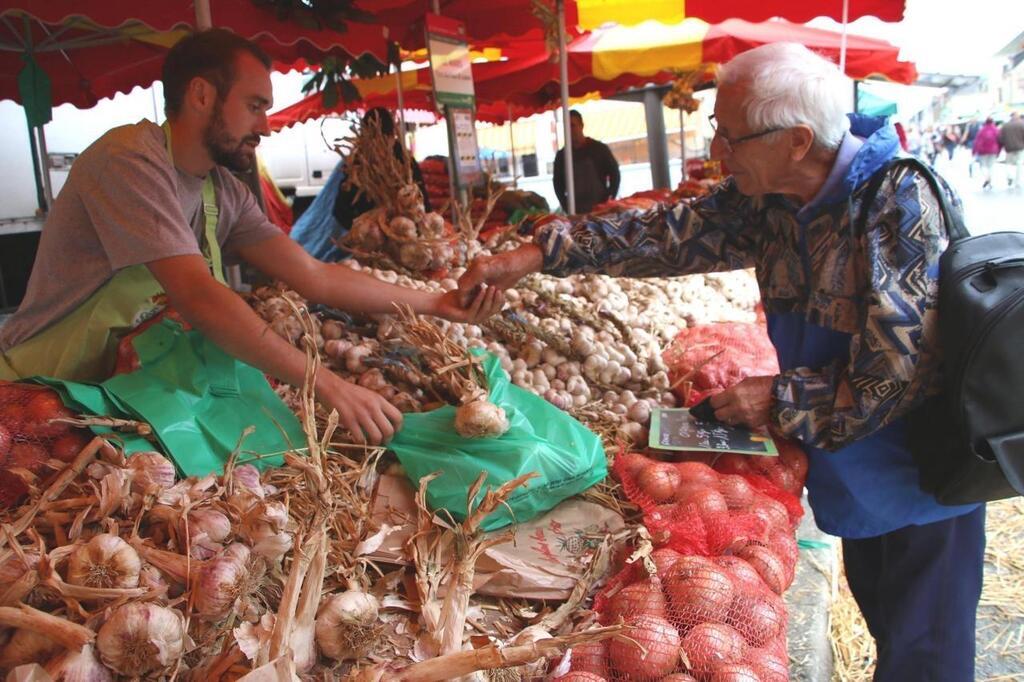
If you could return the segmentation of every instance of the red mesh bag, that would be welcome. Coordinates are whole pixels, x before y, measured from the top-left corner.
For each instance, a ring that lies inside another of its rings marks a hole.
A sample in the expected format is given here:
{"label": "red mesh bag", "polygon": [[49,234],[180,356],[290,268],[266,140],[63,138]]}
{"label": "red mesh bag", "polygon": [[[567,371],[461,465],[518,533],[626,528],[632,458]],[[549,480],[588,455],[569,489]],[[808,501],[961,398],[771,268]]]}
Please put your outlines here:
{"label": "red mesh bag", "polygon": [[13,504],[27,489],[16,471],[23,471],[36,476],[43,474],[48,469],[48,462],[51,458],[70,462],[89,441],[88,431],[52,420],[58,418],[68,418],[76,416],[64,406],[58,394],[49,388],[35,385],[12,382],[0,382],[0,468],[9,474],[0,480],[0,504]]}
{"label": "red mesh bag", "polygon": [[776,351],[769,340],[764,323],[736,323],[731,322],[696,326],[681,331],[662,355],[673,384],[680,384],[675,389],[686,405],[696,403],[690,392],[695,391],[701,398],[712,392],[727,388],[750,376],[774,375],[779,373]]}

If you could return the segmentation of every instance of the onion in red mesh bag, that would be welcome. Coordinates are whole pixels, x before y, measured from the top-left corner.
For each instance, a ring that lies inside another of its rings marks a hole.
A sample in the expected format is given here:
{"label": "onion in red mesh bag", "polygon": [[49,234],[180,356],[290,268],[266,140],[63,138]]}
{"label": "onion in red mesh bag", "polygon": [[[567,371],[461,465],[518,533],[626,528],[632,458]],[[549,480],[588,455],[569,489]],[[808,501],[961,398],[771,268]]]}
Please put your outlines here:
{"label": "onion in red mesh bag", "polygon": [[80,430],[73,430],[56,438],[50,447],[50,453],[53,458],[66,462],[71,462],[89,442],[90,437]]}
{"label": "onion in red mesh bag", "polygon": [[783,466],[793,472],[802,485],[806,478],[808,466],[808,459],[805,452],[799,443],[790,440],[776,439],[775,441],[779,454],[780,460]]}
{"label": "onion in red mesh bag", "polygon": [[744,474],[752,471],[749,461],[752,457],[736,453],[723,453],[717,459],[714,467],[717,471],[730,474]]}
{"label": "onion in red mesh bag", "polygon": [[770,534],[768,540],[768,545],[772,550],[783,562],[789,570],[794,569],[799,557],[799,547],[796,538],[792,532],[782,531],[775,531]]}
{"label": "onion in red mesh bag", "polygon": [[572,671],[555,679],[555,682],[607,682],[606,677],[589,672],[581,671]]}
{"label": "onion in red mesh bag", "polygon": [[706,561],[702,567],[686,569],[678,562],[666,580],[666,591],[669,596],[672,618],[684,629],[695,624],[711,620],[720,620],[724,621],[735,593],[735,589],[727,570],[716,565],[710,561]]}
{"label": "onion in red mesh bag", "polygon": [[572,671],[592,673],[602,678],[608,678],[610,675],[608,667],[608,656],[607,639],[602,641],[577,644],[571,648],[570,670]]}
{"label": "onion in red mesh bag", "polygon": [[770,529],[784,529],[788,530],[792,528],[788,511],[782,503],[772,498],[762,494],[757,496],[754,503],[748,511],[759,516],[765,520]]}
{"label": "onion in red mesh bag", "polygon": [[712,487],[717,485],[719,480],[719,475],[709,466],[703,462],[691,461],[684,461],[676,464],[675,466],[683,482],[690,483],[701,483]]}
{"label": "onion in red mesh bag", "polygon": [[753,503],[755,498],[755,490],[743,476],[736,474],[725,474],[720,477],[719,485],[719,489],[729,508],[734,510],[741,509],[745,509]]}
{"label": "onion in red mesh bag", "polygon": [[52,438],[66,432],[71,428],[69,424],[57,422],[51,422],[51,420],[59,417],[68,418],[74,417],[74,413],[67,409],[58,395],[51,390],[37,391],[36,393],[25,405],[22,429],[26,435],[41,439]]}
{"label": "onion in red mesh bag", "polygon": [[803,485],[803,481],[798,481],[796,474],[785,466],[781,466],[771,469],[768,473],[768,479],[774,484],[783,490],[797,496],[801,494]]}
{"label": "onion in red mesh bag", "polygon": [[616,622],[621,616],[625,621],[637,616],[646,615],[664,618],[666,614],[666,601],[661,588],[661,581],[656,578],[651,579],[629,585],[623,588],[611,598],[607,612],[610,622]]}
{"label": "onion in red mesh bag", "polygon": [[759,587],[759,592],[738,592],[730,605],[727,621],[741,633],[749,645],[756,647],[762,647],[781,633],[785,623],[785,608],[778,596]]}
{"label": "onion in red mesh bag", "polygon": [[669,548],[660,548],[651,552],[651,558],[656,567],[657,575],[664,580],[668,575],[669,570],[684,556],[679,553]]}
{"label": "onion in red mesh bag", "polygon": [[679,499],[679,504],[691,507],[703,518],[713,517],[716,514],[726,514],[729,510],[729,505],[726,504],[725,499],[715,488],[703,486],[695,490],[683,495]]}
{"label": "onion in red mesh bag", "polygon": [[652,616],[638,616],[627,622],[633,627],[625,634],[635,642],[616,639],[609,644],[609,655],[612,667],[617,672],[632,679],[660,678],[672,672],[678,667],[680,660],[680,639],[677,630],[665,619]]}
{"label": "onion in red mesh bag", "polygon": [[640,454],[627,452],[617,455],[615,465],[621,468],[635,479],[639,474],[641,470],[652,463],[652,460]]}
{"label": "onion in red mesh bag", "polygon": [[761,682],[760,678],[752,666],[739,663],[728,663],[716,667],[712,672],[710,678],[710,682]]}
{"label": "onion in red mesh bag", "polygon": [[16,435],[20,432],[24,419],[24,404],[21,402],[7,402],[0,404],[0,423],[6,427],[12,435]]}
{"label": "onion in red mesh bag", "polygon": [[747,651],[746,661],[756,671],[762,682],[788,682],[789,678],[788,663],[784,658],[772,652],[762,648],[752,648]]}
{"label": "onion in red mesh bag", "polygon": [[710,673],[720,664],[739,662],[744,659],[747,647],[741,634],[729,625],[718,623],[701,623],[693,628],[683,639],[682,646],[689,662],[690,671],[703,675]]}
{"label": "onion in red mesh bag", "polygon": [[764,583],[759,574],[747,561],[737,556],[726,555],[714,558],[714,562],[728,570],[736,587],[748,591],[751,589],[763,589]]}
{"label": "onion in red mesh bag", "polygon": [[736,555],[748,562],[758,573],[771,590],[777,594],[782,594],[789,585],[790,581],[785,565],[779,557],[768,547],[757,543],[751,543],[737,550]]}
{"label": "onion in red mesh bag", "polygon": [[49,458],[49,454],[46,449],[37,443],[23,442],[16,442],[11,446],[6,464],[7,467],[14,468],[21,468],[36,473],[40,472]]}
{"label": "onion in red mesh bag", "polygon": [[664,463],[651,463],[639,471],[637,478],[637,483],[641,490],[655,502],[662,503],[673,499],[676,495],[680,480],[680,474],[673,465]]}
{"label": "onion in red mesh bag", "polygon": [[660,682],[699,682],[692,676],[685,673],[674,673],[662,678]]}

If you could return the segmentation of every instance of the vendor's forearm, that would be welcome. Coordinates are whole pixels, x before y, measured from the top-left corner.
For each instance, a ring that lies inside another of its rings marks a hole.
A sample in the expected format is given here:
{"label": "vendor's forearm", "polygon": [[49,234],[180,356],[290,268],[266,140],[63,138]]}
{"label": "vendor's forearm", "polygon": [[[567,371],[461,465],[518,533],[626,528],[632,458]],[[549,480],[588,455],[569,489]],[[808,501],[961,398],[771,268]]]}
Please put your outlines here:
{"label": "vendor's forearm", "polygon": [[384,282],[368,274],[356,271],[344,265],[324,264],[323,269],[324,274],[320,279],[315,291],[309,292],[309,298],[314,301],[353,313],[372,314],[395,312],[395,304],[408,305],[417,314],[436,314],[439,294],[416,290]]}

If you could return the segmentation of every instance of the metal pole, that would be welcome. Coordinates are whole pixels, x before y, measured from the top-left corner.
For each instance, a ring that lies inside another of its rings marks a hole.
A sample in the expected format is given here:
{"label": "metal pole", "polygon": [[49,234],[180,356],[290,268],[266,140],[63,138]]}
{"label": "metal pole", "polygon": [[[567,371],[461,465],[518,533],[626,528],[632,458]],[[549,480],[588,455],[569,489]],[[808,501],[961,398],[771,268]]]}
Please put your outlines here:
{"label": "metal pole", "polygon": [[514,122],[512,116],[512,107],[511,103],[507,103],[510,144],[511,156],[511,172],[514,189],[518,189],[518,181],[514,133]]}
{"label": "metal pole", "polygon": [[841,34],[840,53],[840,59],[839,66],[841,73],[846,74],[845,64],[846,66],[847,46],[847,39],[849,16],[849,0],[843,0],[842,30]]}
{"label": "metal pole", "polygon": [[396,78],[397,86],[397,99],[398,109],[399,129],[401,132],[400,138],[405,148],[405,131],[404,108],[404,93],[402,79],[401,65],[400,62],[397,66]]}
{"label": "metal pole", "polygon": [[574,179],[573,153],[568,102],[569,97],[568,86],[568,62],[566,36],[564,0],[557,0],[560,64],[561,105],[563,121],[564,155],[568,209],[568,214],[575,214],[576,210]]}
{"label": "metal pole", "polygon": [[653,188],[668,188],[670,184],[668,143],[665,131],[665,125],[661,95],[654,88],[649,88],[644,91],[644,103],[651,177]]}
{"label": "metal pole", "polygon": [[679,121],[680,129],[679,133],[680,139],[681,178],[681,181],[687,181],[686,158],[686,152],[685,143],[686,145],[685,130],[684,113],[682,109],[679,109]]}
{"label": "metal pole", "polygon": [[53,198],[52,187],[49,168],[49,160],[45,137],[44,126],[42,125],[36,127],[38,136],[42,177],[44,193],[48,208],[53,206]]}
{"label": "metal pole", "polygon": [[26,116],[26,122],[29,134],[30,150],[32,158],[36,189],[38,208],[43,212],[48,211],[49,207],[44,190],[44,184],[41,175],[41,170],[36,138],[34,128],[29,120],[28,116]]}
{"label": "metal pole", "polygon": [[210,7],[210,0],[195,0],[196,28],[201,31],[213,28],[212,17]]}

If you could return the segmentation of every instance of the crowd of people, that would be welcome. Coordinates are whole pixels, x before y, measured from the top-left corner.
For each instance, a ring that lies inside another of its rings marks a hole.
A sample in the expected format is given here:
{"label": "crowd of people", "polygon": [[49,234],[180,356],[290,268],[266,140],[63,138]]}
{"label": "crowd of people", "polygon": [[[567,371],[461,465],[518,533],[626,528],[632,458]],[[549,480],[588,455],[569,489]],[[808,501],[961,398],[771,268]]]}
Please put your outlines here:
{"label": "crowd of people", "polygon": [[957,148],[962,146],[971,156],[969,171],[972,178],[978,170],[983,189],[990,189],[994,187],[993,171],[1001,159],[1005,167],[1005,184],[1009,188],[1020,192],[1024,162],[1024,119],[1019,112],[1013,112],[1007,120],[1000,125],[990,117],[983,120],[976,118],[965,123],[930,126],[920,129],[910,126],[906,129],[906,145],[909,152],[933,165],[938,161],[953,161]]}

